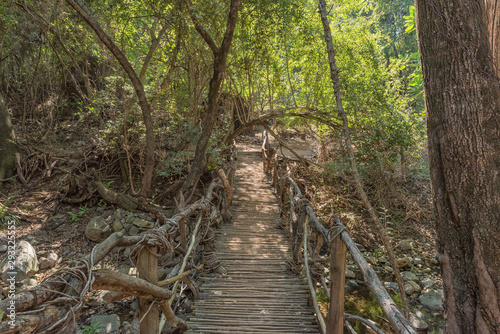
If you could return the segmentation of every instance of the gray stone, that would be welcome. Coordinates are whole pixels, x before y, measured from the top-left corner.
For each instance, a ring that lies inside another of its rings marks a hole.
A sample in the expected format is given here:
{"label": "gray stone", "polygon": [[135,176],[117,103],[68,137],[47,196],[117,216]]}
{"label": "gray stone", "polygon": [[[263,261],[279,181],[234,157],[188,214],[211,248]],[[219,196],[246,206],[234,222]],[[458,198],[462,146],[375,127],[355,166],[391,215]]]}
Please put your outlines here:
{"label": "gray stone", "polygon": [[124,252],[124,256],[128,257],[126,258],[130,257],[131,251],[131,249],[130,248],[126,248]]}
{"label": "gray stone", "polygon": [[114,212],[113,217],[115,220],[117,219],[120,220],[123,218],[122,211],[121,209],[118,209]]}
{"label": "gray stone", "polygon": [[40,258],[40,269],[43,270],[51,268],[55,266],[58,260],[58,255],[55,253],[50,253],[47,257],[47,258],[44,257]]}
{"label": "gray stone", "polygon": [[408,251],[412,249],[411,241],[407,240],[401,240],[398,245],[399,249],[403,250],[404,251]]}
{"label": "gray stone", "polygon": [[99,324],[100,324],[100,328],[95,332],[98,333],[115,334],[120,332],[120,319],[118,315],[114,314],[110,315],[97,315],[93,317],[92,316],[91,323],[95,326]]}
{"label": "gray stone", "polygon": [[346,270],[345,277],[348,278],[355,278],[356,276],[354,272],[350,270]]}
{"label": "gray stone", "polygon": [[427,331],[429,327],[429,324],[419,317],[418,317],[412,313],[410,313],[410,322],[413,327],[419,332]]}
{"label": "gray stone", "polygon": [[131,226],[128,232],[129,235],[131,236],[135,236],[139,234],[139,230],[137,226],[133,225],[134,226]]}
{"label": "gray stone", "polygon": [[405,293],[408,295],[410,295],[414,293],[415,291],[412,285],[407,283],[404,285],[405,291]]}
{"label": "gray stone", "polygon": [[29,289],[38,285],[38,283],[36,279],[30,278],[26,278],[20,283],[22,283],[21,290],[24,290]]}
{"label": "gray stone", "polygon": [[386,264],[388,261],[388,259],[384,257],[382,257],[378,259],[378,262],[381,264]]}
{"label": "gray stone", "polygon": [[28,242],[23,240],[16,244],[15,253],[15,260],[13,264],[9,262],[9,257],[5,255],[0,263],[0,267],[3,274],[2,277],[5,282],[10,278],[15,276],[16,282],[20,282],[27,278],[32,277],[38,270],[38,261],[37,256],[35,250],[32,245]]}
{"label": "gray stone", "polygon": [[114,232],[118,232],[122,230],[124,227],[120,220],[119,219],[115,219],[113,222],[113,228]]}
{"label": "gray stone", "polygon": [[410,281],[406,284],[410,284],[414,290],[414,292],[418,292],[417,293],[421,291],[421,288],[419,284],[414,281]]}
{"label": "gray stone", "polygon": [[418,281],[418,276],[413,273],[409,271],[403,271],[401,274],[404,281]]}
{"label": "gray stone", "polygon": [[107,223],[100,215],[91,219],[87,225],[85,230],[85,234],[88,239],[96,242],[100,242],[107,238],[113,231]]}
{"label": "gray stone", "polygon": [[443,294],[433,290],[428,292],[421,294],[418,298],[419,303],[421,304],[432,311],[441,311],[443,310],[442,299],[442,295]]}
{"label": "gray stone", "polygon": [[143,219],[134,219],[132,223],[134,225],[140,228],[154,228],[154,223]]}
{"label": "gray stone", "polygon": [[435,286],[437,282],[434,280],[430,278],[426,278],[421,281],[423,288],[431,288]]}
{"label": "gray stone", "polygon": [[2,253],[7,251],[8,247],[7,244],[4,244],[0,245],[0,252],[2,252]]}
{"label": "gray stone", "polygon": [[396,292],[400,291],[399,290],[399,287],[397,283],[393,282],[384,282],[384,287],[385,285],[386,289],[391,289]]}
{"label": "gray stone", "polygon": [[390,273],[394,272],[393,271],[393,268],[391,266],[387,265],[385,267],[384,265],[384,270]]}

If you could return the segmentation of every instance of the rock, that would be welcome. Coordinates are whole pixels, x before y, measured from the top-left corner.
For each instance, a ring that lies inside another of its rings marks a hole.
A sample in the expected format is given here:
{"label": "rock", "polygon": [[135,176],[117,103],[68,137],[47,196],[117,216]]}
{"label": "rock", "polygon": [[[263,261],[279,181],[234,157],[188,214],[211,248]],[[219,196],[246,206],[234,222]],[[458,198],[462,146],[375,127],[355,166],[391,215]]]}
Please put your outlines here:
{"label": "rock", "polygon": [[135,267],[124,267],[120,268],[117,270],[121,273],[132,276],[137,276],[138,274],[137,268]]}
{"label": "rock", "polygon": [[132,223],[134,225],[140,228],[154,228],[154,223],[143,219],[134,219]]}
{"label": "rock", "polygon": [[[140,326],[139,319],[135,319],[131,324],[127,322],[126,326],[124,321],[124,325],[122,329],[122,333],[125,334],[139,334],[140,332]],[[165,327],[169,326],[168,325],[168,322],[167,322]]]}
{"label": "rock", "polygon": [[128,259],[129,258],[131,253],[131,249],[130,248],[126,248],[124,252],[124,257],[125,255]]}
{"label": "rock", "polygon": [[405,257],[397,260],[398,266],[401,268],[411,268],[412,264],[411,258]]}
{"label": "rock", "polygon": [[386,264],[383,269],[388,272],[391,273],[393,272],[393,268],[391,266],[387,265]]}
{"label": "rock", "polygon": [[121,220],[123,217],[122,210],[120,209],[118,209],[114,212],[113,217],[116,220]]}
{"label": "rock", "polygon": [[354,272],[350,270],[346,270],[345,277],[348,278],[355,278],[356,276]]}
{"label": "rock", "polygon": [[407,284],[404,285],[405,291],[406,294],[409,295],[413,294],[415,291],[412,285],[411,285],[407,283]]}
{"label": "rock", "polygon": [[434,280],[430,278],[426,278],[421,281],[423,288],[430,288],[434,287],[437,282]]}
{"label": "rock", "polygon": [[408,251],[413,249],[412,248],[411,241],[407,240],[401,240],[399,243],[398,248],[404,251]]}
{"label": "rock", "polygon": [[107,238],[108,236],[112,234],[112,230],[107,223],[100,215],[91,219],[87,225],[85,230],[85,234],[88,239],[96,242],[100,242]]}
{"label": "rock", "polygon": [[401,274],[404,281],[418,281],[418,276],[413,273],[409,271],[403,271]]}
{"label": "rock", "polygon": [[129,230],[128,233],[131,236],[135,236],[139,234],[139,230],[137,226],[133,225],[132,225]]}
{"label": "rock", "polygon": [[43,270],[51,268],[55,266],[58,260],[58,255],[55,253],[50,253],[47,258],[44,257],[40,258],[40,269]]}
{"label": "rock", "polygon": [[94,326],[94,328],[96,327],[100,327],[94,332],[98,333],[114,334],[120,332],[120,320],[119,316],[115,314],[110,314],[112,315],[97,315],[93,317],[92,316],[91,322]]}
{"label": "rock", "polygon": [[428,330],[429,326],[424,320],[412,313],[410,313],[410,322],[413,327],[419,332],[423,332]]}
{"label": "rock", "polygon": [[385,285],[386,289],[391,289],[396,292],[400,291],[399,290],[398,284],[394,282],[384,282],[384,287]]}
{"label": "rock", "polygon": [[353,291],[357,289],[359,285],[358,284],[355,280],[348,280],[346,283],[344,291],[344,294],[347,295],[351,293]]}
{"label": "rock", "polygon": [[432,311],[441,311],[443,310],[442,299],[442,294],[437,291],[432,290],[428,292],[421,294],[418,298],[419,303],[421,304]]}
{"label": "rock", "polygon": [[2,252],[2,253],[7,251],[8,247],[7,244],[4,244],[0,245],[0,252]]}
{"label": "rock", "polygon": [[28,242],[23,240],[16,244],[15,255],[15,263],[9,263],[9,258],[5,255],[0,263],[0,267],[3,274],[2,275],[4,282],[9,282],[6,280],[15,277],[15,282],[20,282],[25,279],[33,276],[38,270],[38,261],[37,256],[35,250],[32,245]]}
{"label": "rock", "polygon": [[409,281],[408,284],[410,284],[414,290],[414,292],[418,292],[417,293],[421,291],[421,288],[419,284],[414,281]]}
{"label": "rock", "polygon": [[113,228],[114,232],[118,232],[122,230],[124,227],[120,220],[119,219],[115,219],[113,222]]}
{"label": "rock", "polygon": [[377,263],[377,261],[375,257],[373,256],[370,256],[366,257],[367,262],[371,264],[372,265],[376,265]]}
{"label": "rock", "polygon": [[26,290],[38,285],[38,283],[36,279],[30,278],[26,278],[20,283],[22,283],[21,290]]}
{"label": "rock", "polygon": [[383,257],[382,257],[378,259],[378,262],[383,265],[384,263],[385,265],[388,261],[387,258]]}
{"label": "rock", "polygon": [[188,312],[188,313],[192,311],[192,307],[193,303],[191,300],[186,298],[183,303],[183,306],[186,312]]}

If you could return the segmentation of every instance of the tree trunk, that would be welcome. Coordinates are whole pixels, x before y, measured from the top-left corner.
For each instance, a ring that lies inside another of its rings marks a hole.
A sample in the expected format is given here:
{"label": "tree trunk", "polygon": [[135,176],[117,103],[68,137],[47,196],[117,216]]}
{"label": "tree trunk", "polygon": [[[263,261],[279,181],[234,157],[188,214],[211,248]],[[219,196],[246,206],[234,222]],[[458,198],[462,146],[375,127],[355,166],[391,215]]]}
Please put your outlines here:
{"label": "tree trunk", "polygon": [[142,186],[139,192],[141,195],[146,196],[150,189],[154,170],[155,160],[155,142],[153,124],[150,107],[148,103],[142,83],[137,74],[123,52],[119,48],[104,31],[81,0],[66,0],[67,3],[74,8],[77,13],[82,17],[93,30],[106,47],[110,50],[128,75],[131,81],[138,98],[138,102],[142,112],[146,135],[146,158],[145,169],[142,181]]}
{"label": "tree trunk", "polygon": [[189,173],[181,189],[182,192],[189,192],[195,185],[196,181],[202,173],[206,163],[205,158],[205,154],[212,131],[217,118],[217,99],[225,70],[227,57],[230,49],[239,10],[240,0],[231,0],[230,9],[225,34],[221,46],[217,47],[214,41],[199,23],[191,7],[190,1],[186,0],[187,6],[196,29],[208,45],[214,54],[213,75],[209,84],[209,88],[207,108],[203,117],[203,128],[201,136],[196,146],[194,159]]}
{"label": "tree trunk", "polygon": [[14,175],[15,163],[15,155],[18,151],[17,146],[14,141],[15,138],[9,113],[6,106],[2,96],[0,96],[0,192],[3,188],[3,180],[10,178]]}
{"label": "tree trunk", "polygon": [[499,79],[500,77],[500,5],[499,0],[485,0],[486,9],[486,13],[488,18],[488,28],[489,40],[493,59],[496,72]]}
{"label": "tree trunk", "polygon": [[443,275],[445,320],[445,332],[451,334],[500,333],[500,179],[498,175],[500,168],[500,89],[491,55],[487,15],[484,1],[462,0],[434,0],[431,5],[428,0],[417,0],[417,25],[423,73],[427,115],[428,143],[432,189],[437,222],[437,247]]}
{"label": "tree trunk", "polygon": [[397,282],[400,290],[400,296],[402,301],[403,311],[406,318],[409,319],[409,310],[408,301],[405,293],[404,284],[395,255],[390,239],[376,212],[368,198],[363,186],[362,180],[359,174],[354,154],[354,150],[351,138],[348,120],[345,112],[343,106],[340,88],[340,82],[336,63],[335,52],[333,44],[329,22],[327,17],[326,0],[319,0],[318,6],[324,29],[325,37],[330,68],[330,72],[339,116],[342,120],[343,126],[343,135],[349,162],[354,179],[356,189],[377,230],[379,236],[382,240],[389,258]]}

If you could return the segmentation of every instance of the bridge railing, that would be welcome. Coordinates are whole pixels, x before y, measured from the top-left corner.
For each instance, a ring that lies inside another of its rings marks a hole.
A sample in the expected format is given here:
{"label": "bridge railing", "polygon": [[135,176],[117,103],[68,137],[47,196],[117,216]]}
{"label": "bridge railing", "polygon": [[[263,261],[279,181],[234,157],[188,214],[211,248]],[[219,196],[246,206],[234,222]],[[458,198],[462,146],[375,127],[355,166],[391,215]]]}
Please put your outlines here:
{"label": "bridge railing", "polygon": [[[292,159],[284,155],[277,155],[278,149],[272,148],[269,143],[268,132],[264,130],[262,147],[263,171],[272,175],[272,180],[283,214],[289,213],[285,218],[288,222],[286,227],[293,242],[293,254],[292,267],[301,268],[302,262],[302,254],[304,267],[311,292],[311,297],[315,308],[319,326],[322,332],[328,334],[343,334],[344,326],[352,333],[356,333],[348,321],[360,321],[376,333],[383,333],[380,329],[376,328],[372,322],[354,315],[344,314],[344,288],[346,264],[346,252],[349,251],[360,269],[367,285],[373,293],[381,308],[394,330],[398,333],[417,334],[415,330],[394,302],[375,272],[368,263],[337,216],[333,214],[335,225],[329,229],[325,228],[316,216],[307,196],[303,194],[298,184],[291,176],[293,164],[304,163],[305,158]],[[316,292],[316,283],[320,283],[330,301],[329,308],[325,323],[317,301]],[[323,264],[330,261],[330,289],[326,283],[326,276]],[[325,258],[320,256],[320,250],[324,245],[328,246],[330,256]],[[276,134],[272,133],[280,144],[285,143]]]}
{"label": "bridge railing", "polygon": [[[120,206],[124,206],[154,213],[158,219],[154,228],[135,236],[128,236],[121,232],[116,232],[94,247],[91,253],[52,274],[38,285],[30,289],[17,292],[14,297],[0,300],[0,333],[77,333],[76,320],[84,304],[87,294],[92,290],[106,290],[114,292],[113,301],[130,296],[139,297],[140,329],[141,334],[158,334],[166,319],[171,327],[185,329],[186,325],[174,312],[175,307],[171,307],[180,281],[184,282],[194,295],[198,295],[197,287],[190,275],[202,268],[215,271],[220,264],[213,255],[213,235],[210,227],[230,218],[229,207],[231,198],[235,169],[235,159],[236,151],[234,146],[227,155],[227,163],[209,185],[204,196],[190,205],[185,204],[181,198],[177,213],[168,219],[159,208],[151,204],[143,203],[130,196],[115,193],[108,189],[100,182],[96,182],[99,193],[107,202]],[[96,265],[116,248],[131,248],[131,261],[139,273],[137,277],[106,269],[95,269]],[[158,282],[158,263],[176,260],[177,256],[181,265],[177,275],[169,279]],[[204,244],[203,261],[196,266],[193,254],[199,244]],[[15,321],[9,322],[7,317],[14,309]]]}

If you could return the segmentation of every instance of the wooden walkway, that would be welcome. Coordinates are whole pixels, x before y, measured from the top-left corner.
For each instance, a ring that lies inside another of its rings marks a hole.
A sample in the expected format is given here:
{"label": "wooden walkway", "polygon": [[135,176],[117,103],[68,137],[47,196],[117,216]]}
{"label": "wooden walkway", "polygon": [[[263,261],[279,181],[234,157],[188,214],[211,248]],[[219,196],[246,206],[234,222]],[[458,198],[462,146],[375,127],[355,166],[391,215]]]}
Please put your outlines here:
{"label": "wooden walkway", "polygon": [[216,255],[228,273],[224,275],[209,274],[201,277],[201,297],[194,305],[194,314],[188,321],[188,333],[319,333],[313,308],[308,306],[309,290],[304,277],[291,275],[287,270],[286,263],[291,257],[291,241],[277,225],[279,218],[279,208],[271,186],[262,171],[261,152],[248,150],[239,153],[238,167],[235,180],[235,191],[231,207],[233,216],[233,222],[222,226],[217,232]]}

